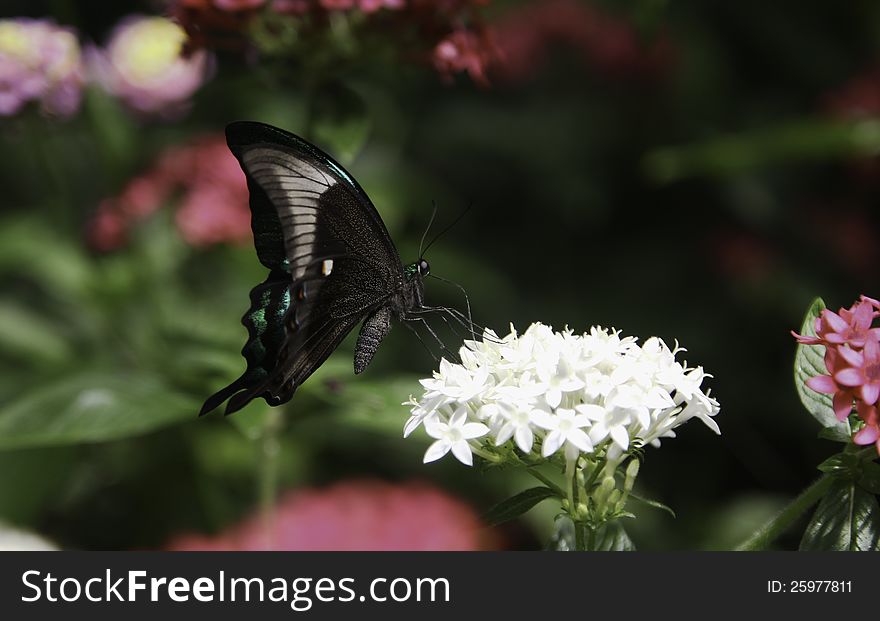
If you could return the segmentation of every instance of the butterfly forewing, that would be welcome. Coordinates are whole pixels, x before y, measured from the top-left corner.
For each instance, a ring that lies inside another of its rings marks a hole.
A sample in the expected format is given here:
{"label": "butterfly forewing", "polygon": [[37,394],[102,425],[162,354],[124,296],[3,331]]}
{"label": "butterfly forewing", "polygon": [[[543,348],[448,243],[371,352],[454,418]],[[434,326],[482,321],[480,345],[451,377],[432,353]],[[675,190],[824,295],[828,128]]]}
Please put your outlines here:
{"label": "butterfly forewing", "polygon": [[227,126],[227,141],[248,179],[255,244],[260,261],[272,271],[266,281],[251,291],[251,307],[242,319],[250,337],[242,352],[249,366],[239,379],[210,398],[202,409],[205,414],[228,398],[227,414],[239,409],[260,395],[273,405],[289,400],[295,390],[325,360],[359,321],[386,302],[404,278],[400,258],[377,211],[357,183],[330,157],[290,133],[260,123],[240,122]]}

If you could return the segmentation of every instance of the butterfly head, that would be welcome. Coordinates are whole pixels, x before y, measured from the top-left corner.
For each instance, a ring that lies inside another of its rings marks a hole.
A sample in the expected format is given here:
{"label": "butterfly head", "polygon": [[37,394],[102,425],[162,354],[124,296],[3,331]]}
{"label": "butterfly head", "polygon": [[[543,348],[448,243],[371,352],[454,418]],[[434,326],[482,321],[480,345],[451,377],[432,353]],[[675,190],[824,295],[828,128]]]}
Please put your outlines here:
{"label": "butterfly head", "polygon": [[430,267],[428,262],[424,258],[420,258],[418,261],[408,265],[404,268],[407,280],[411,280],[417,276],[421,279],[429,275],[430,271]]}

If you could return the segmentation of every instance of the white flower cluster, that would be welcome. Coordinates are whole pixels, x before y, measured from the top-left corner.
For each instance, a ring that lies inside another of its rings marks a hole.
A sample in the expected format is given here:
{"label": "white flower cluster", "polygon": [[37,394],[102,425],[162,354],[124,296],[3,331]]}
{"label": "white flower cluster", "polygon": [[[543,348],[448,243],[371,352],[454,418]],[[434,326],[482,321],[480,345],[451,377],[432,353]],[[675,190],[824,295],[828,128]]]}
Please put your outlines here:
{"label": "white flower cluster", "polygon": [[659,446],[659,437],[674,437],[674,428],[695,416],[717,433],[721,433],[713,418],[719,411],[719,403],[700,387],[706,375],[701,367],[692,368],[675,360],[682,348],[669,349],[662,340],[653,336],[640,346],[635,337],[621,337],[619,332],[595,326],[581,336],[569,330],[559,333],[537,322],[519,336],[511,325],[511,333],[502,338],[487,330],[482,341],[466,341],[460,352],[461,364],[442,360],[432,379],[420,380],[425,392],[419,401],[412,397],[405,405],[413,406],[404,430],[405,438],[423,423],[427,434],[436,440],[426,451],[424,462],[435,461],[450,452],[461,462],[471,466],[473,450],[491,452],[511,441],[524,455],[539,451],[546,459],[562,449],[568,461],[605,447],[609,457],[622,456],[634,440]]}

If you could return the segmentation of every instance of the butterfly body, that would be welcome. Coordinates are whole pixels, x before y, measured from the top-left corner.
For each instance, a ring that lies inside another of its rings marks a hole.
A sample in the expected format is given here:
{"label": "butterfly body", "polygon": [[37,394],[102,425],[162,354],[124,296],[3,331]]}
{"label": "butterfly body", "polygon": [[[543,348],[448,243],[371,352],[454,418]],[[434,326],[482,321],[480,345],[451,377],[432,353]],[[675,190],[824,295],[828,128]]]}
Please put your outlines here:
{"label": "butterfly body", "polygon": [[366,368],[391,326],[391,320],[419,320],[412,314],[423,306],[424,290],[423,279],[430,269],[424,259],[404,266],[377,211],[355,180],[329,156],[307,142],[283,130],[255,122],[234,122],[227,127],[227,143],[247,176],[255,246],[259,260],[270,270],[267,279],[250,292],[250,307],[241,320],[250,337],[241,352],[248,365],[241,377],[209,398],[200,413],[204,415],[228,400],[226,414],[234,413],[259,396],[274,406],[290,400],[296,390],[326,359],[356,325],[363,322],[355,347],[354,369],[357,374]]}

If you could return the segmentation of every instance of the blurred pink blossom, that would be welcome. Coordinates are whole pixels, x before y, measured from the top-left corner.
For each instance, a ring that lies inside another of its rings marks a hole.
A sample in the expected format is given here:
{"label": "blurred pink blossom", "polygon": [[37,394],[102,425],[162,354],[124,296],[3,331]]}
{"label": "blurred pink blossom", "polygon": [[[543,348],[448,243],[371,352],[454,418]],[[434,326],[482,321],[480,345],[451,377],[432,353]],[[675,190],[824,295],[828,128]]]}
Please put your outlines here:
{"label": "blurred pink blossom", "polygon": [[641,40],[632,24],[624,18],[608,11],[595,3],[572,0],[544,0],[522,4],[496,23],[494,29],[502,60],[498,70],[501,75],[512,80],[521,80],[537,72],[544,64],[551,49],[561,45],[575,52],[587,65],[610,74],[629,74],[648,75],[661,74],[671,62],[672,47],[668,38],[662,35],[648,41]]}
{"label": "blurred pink blossom", "polygon": [[79,43],[73,31],[44,20],[18,18],[0,20],[0,115],[5,116],[16,114],[29,101],[39,102],[42,111],[48,114],[66,116],[73,114],[79,107],[84,76]]}
{"label": "blurred pink blossom", "polygon": [[222,10],[231,11],[249,10],[252,9],[257,8],[265,4],[266,0],[213,0],[213,5]]}
{"label": "blurred pink blossom", "polygon": [[134,110],[147,115],[177,116],[186,110],[190,98],[205,80],[210,70],[211,60],[207,52],[198,49],[187,56],[183,54],[187,35],[179,25],[163,17],[134,15],[125,19],[115,28],[105,50],[93,48],[88,52],[89,68],[95,79],[109,92],[118,97]]}
{"label": "blurred pink blossom", "polygon": [[405,4],[404,0],[358,0],[358,6],[361,11],[368,14],[373,13],[381,9],[399,10],[404,8]]}
{"label": "blurred pink blossom", "polygon": [[423,484],[394,484],[377,481],[348,481],[327,488],[295,491],[280,500],[273,520],[268,528],[264,516],[256,515],[216,536],[182,535],[172,540],[166,547],[172,550],[221,550],[376,551],[460,551],[486,549],[488,542],[482,538],[482,525],[471,508],[441,491]]}
{"label": "blurred pink blossom", "polygon": [[436,45],[433,51],[433,63],[438,72],[448,79],[454,73],[467,72],[474,81],[483,85],[488,84],[487,71],[497,58],[497,51],[492,41],[489,32],[484,30],[479,32],[460,29],[454,31]]}
{"label": "blurred pink blossom", "polygon": [[354,8],[357,0],[319,0],[320,6],[327,10],[348,10]]}
{"label": "blurred pink blossom", "polygon": [[[250,218],[246,181],[239,165],[228,149],[222,136],[208,136],[165,150],[150,170],[130,181],[116,197],[103,200],[87,229],[87,239],[91,247],[104,252],[116,249],[125,244],[130,228],[166,204],[176,204],[175,222],[183,238],[191,245],[202,246],[228,242],[245,243],[251,239]],[[179,196],[179,201],[171,200]]]}

